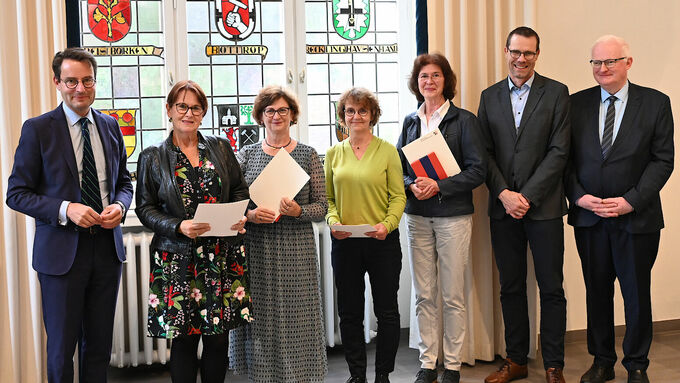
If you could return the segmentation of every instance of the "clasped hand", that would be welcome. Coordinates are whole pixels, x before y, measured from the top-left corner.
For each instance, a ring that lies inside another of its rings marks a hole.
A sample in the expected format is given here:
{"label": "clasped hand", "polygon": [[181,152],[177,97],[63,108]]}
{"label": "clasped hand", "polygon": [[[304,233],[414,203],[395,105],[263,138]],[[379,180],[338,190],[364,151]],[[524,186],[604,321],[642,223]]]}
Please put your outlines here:
{"label": "clasped hand", "polygon": [[516,219],[521,219],[526,214],[530,207],[530,202],[525,196],[520,193],[505,189],[500,193],[498,197],[501,201],[506,211],[506,213]]}
{"label": "clasped hand", "polygon": [[616,217],[630,213],[635,209],[622,197],[615,197],[602,199],[589,194],[586,194],[577,200],[576,205],[591,211],[597,215],[604,218]]}
{"label": "clasped hand", "polygon": [[[249,221],[258,224],[269,223],[273,223],[277,216],[275,211],[262,207],[258,207],[249,211],[246,213]],[[285,215],[293,217],[299,217],[302,212],[300,205],[295,201],[285,197],[281,199],[279,207],[279,212],[281,215]]]}
{"label": "clasped hand", "polygon": [[98,225],[105,229],[112,229],[119,225],[122,219],[122,209],[120,205],[116,203],[106,206],[103,210],[101,214],[99,214],[89,206],[79,203],[72,203],[74,202],[68,204],[66,214],[69,220],[78,226],[85,228],[88,228],[95,225]]}
{"label": "clasped hand", "polygon": [[418,200],[425,200],[430,198],[437,194],[440,190],[436,180],[426,177],[417,177],[414,183],[408,186],[409,188],[414,195]]}

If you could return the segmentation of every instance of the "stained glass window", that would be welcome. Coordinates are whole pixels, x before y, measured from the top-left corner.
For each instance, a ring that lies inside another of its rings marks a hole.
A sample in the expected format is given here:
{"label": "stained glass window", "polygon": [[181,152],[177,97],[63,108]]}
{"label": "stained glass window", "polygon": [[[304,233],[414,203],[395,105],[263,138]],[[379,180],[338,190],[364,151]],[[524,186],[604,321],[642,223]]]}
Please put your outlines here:
{"label": "stained glass window", "polygon": [[80,25],[82,46],[94,54],[98,63],[97,84],[97,98],[92,106],[119,119],[128,152],[128,168],[133,172],[136,168],[136,161],[142,148],[160,141],[165,137],[166,123],[164,101],[166,80],[164,66],[163,2],[159,0],[80,0]]}

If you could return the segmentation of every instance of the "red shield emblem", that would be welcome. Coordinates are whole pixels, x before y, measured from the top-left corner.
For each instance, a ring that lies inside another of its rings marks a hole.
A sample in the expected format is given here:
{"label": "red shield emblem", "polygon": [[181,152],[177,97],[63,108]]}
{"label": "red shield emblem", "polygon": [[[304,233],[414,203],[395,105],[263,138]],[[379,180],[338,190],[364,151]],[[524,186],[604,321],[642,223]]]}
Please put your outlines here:
{"label": "red shield emblem", "polygon": [[106,110],[99,110],[99,111],[116,119],[123,135],[124,142],[126,149],[126,153],[128,157],[133,153],[136,146],[136,109],[110,109]]}
{"label": "red shield emblem", "polygon": [[255,13],[254,0],[215,0],[215,20],[220,34],[230,41],[238,41],[246,39],[253,31],[255,27]]}
{"label": "red shield emblem", "polygon": [[88,0],[88,19],[89,27],[92,32],[98,39],[108,42],[115,42],[121,40],[129,32],[131,24],[131,17],[130,0]]}

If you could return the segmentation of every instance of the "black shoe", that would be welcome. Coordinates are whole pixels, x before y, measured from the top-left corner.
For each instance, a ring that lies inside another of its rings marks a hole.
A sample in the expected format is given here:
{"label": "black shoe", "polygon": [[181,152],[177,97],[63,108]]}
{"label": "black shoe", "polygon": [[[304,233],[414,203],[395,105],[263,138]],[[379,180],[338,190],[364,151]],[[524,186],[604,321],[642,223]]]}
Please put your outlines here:
{"label": "black shoe", "polygon": [[436,369],[429,369],[421,368],[417,374],[414,383],[433,383],[437,381],[437,373]]}
{"label": "black shoe", "polygon": [[365,377],[352,376],[345,382],[348,383],[367,383],[367,381]]}
{"label": "black shoe", "polygon": [[459,383],[460,379],[460,372],[455,370],[453,370],[445,369],[444,373],[442,375],[441,382],[439,383]]}
{"label": "black shoe", "polygon": [[633,371],[628,371],[628,383],[649,383],[649,380],[645,370],[631,370]]}
{"label": "black shoe", "polygon": [[376,373],[375,382],[376,383],[390,383],[388,376],[388,373]]}
{"label": "black shoe", "polygon": [[610,380],[614,379],[615,375],[613,366],[606,367],[593,363],[589,370],[587,370],[581,378],[580,383],[603,383]]}

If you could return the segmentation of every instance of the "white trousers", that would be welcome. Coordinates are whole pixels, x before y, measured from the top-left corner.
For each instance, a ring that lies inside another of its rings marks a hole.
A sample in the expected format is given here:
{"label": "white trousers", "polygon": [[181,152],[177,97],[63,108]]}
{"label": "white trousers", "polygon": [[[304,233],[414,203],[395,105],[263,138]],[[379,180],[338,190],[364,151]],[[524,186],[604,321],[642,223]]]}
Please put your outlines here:
{"label": "white trousers", "polygon": [[408,235],[411,270],[416,299],[416,313],[420,336],[419,347],[421,368],[435,369],[439,351],[443,350],[443,362],[446,369],[460,370],[461,362],[461,352],[465,335],[467,316],[465,302],[465,271],[469,264],[472,221],[472,215],[449,217],[425,217],[407,214]]}

